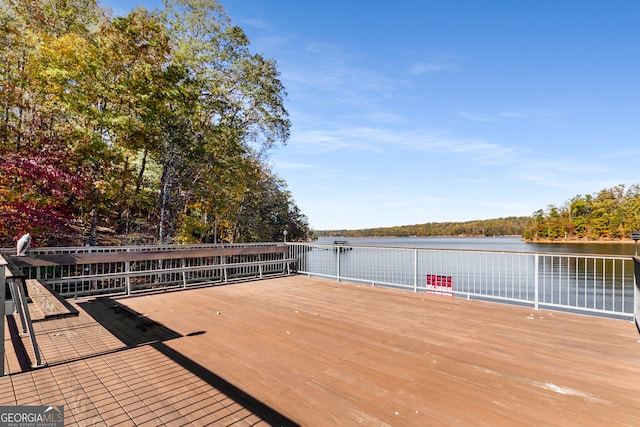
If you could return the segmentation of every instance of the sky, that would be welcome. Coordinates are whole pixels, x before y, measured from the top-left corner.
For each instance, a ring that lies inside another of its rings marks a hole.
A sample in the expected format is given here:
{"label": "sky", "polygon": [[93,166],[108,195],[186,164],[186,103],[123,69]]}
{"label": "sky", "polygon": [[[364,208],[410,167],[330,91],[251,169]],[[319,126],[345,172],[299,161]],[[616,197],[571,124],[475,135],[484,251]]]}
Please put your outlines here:
{"label": "sky", "polygon": [[[611,186],[640,184],[640,2],[621,0],[519,0],[386,0],[220,0],[232,23],[242,28],[251,42],[251,51],[276,60],[287,95],[286,106],[292,123],[290,140],[270,153],[269,162],[274,173],[284,180],[298,207],[315,230],[373,228],[427,223],[527,216],[550,205],[561,206],[577,195],[595,194]],[[138,4],[150,9],[161,6],[160,0],[100,0],[100,4],[122,15]]]}

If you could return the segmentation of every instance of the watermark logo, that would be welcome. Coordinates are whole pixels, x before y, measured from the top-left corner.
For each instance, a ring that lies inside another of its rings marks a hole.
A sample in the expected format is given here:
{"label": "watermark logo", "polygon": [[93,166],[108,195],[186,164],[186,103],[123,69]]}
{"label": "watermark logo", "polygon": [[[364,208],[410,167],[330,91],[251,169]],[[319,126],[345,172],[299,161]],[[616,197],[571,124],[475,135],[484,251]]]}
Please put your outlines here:
{"label": "watermark logo", "polygon": [[0,427],[64,427],[64,406],[0,406]]}

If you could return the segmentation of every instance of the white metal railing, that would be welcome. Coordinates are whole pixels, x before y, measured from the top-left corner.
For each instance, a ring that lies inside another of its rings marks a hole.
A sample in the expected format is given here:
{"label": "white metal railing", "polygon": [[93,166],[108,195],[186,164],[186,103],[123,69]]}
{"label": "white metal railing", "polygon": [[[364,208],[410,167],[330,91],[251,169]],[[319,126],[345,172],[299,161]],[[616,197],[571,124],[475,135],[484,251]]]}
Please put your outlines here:
{"label": "white metal railing", "polygon": [[452,293],[460,297],[501,301],[532,306],[537,309],[541,307],[623,317],[632,317],[634,310],[634,273],[633,258],[627,257],[549,253],[503,252],[495,251],[424,249],[290,243],[290,255],[298,259],[298,273],[344,281],[422,292],[433,291],[432,287],[427,285],[427,277],[438,277],[450,284]]}

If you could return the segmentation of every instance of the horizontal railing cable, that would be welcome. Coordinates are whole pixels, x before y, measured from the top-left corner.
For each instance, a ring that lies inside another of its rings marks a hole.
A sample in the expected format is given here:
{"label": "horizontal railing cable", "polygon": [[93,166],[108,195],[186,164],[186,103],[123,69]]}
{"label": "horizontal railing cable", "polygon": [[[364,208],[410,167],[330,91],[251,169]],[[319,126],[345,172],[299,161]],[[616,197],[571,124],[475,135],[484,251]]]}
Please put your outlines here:
{"label": "horizontal railing cable", "polygon": [[633,297],[634,287],[633,261],[631,257],[568,254],[410,248],[373,247],[349,245],[328,245],[304,243],[290,243],[290,254],[298,259],[298,273],[307,275],[391,288],[450,295],[472,299],[485,299],[531,306],[537,309],[541,307],[603,315],[632,317],[634,308]]}

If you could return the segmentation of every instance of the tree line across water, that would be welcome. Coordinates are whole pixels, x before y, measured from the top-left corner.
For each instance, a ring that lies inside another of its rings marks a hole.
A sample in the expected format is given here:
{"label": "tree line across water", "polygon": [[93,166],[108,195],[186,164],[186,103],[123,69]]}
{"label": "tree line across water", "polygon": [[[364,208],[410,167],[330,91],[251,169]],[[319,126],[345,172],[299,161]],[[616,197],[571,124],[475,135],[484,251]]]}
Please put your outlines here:
{"label": "tree line across water", "polygon": [[37,245],[173,242],[182,243],[225,241],[281,241],[285,229],[290,239],[305,239],[310,232],[307,218],[299,211],[284,181],[272,173],[267,162],[270,149],[286,143],[291,128],[284,102],[286,95],[275,61],[249,51],[249,40],[240,28],[232,24],[216,0],[167,0],[162,10],[135,9],[126,16],[114,16],[92,0],[24,0],[0,1],[0,245],[7,246],[24,232],[31,232]]}
{"label": "tree line across water", "polygon": [[640,187],[637,183],[631,186],[619,185],[608,189],[604,189],[594,195],[577,195],[559,207],[552,205],[548,206],[546,210],[539,210],[534,213],[528,225],[524,230],[523,238],[533,240],[617,240],[630,239],[632,232],[640,230]]}
{"label": "tree line across water", "polygon": [[437,222],[421,224],[353,230],[329,230],[316,232],[320,236],[368,237],[402,237],[417,236],[421,237],[444,236],[483,236],[506,235],[522,235],[525,226],[530,221],[530,217],[509,217],[504,218],[463,222]]}
{"label": "tree line across water", "polygon": [[511,217],[463,222],[444,222],[355,230],[327,230],[317,232],[321,236],[372,237],[390,236],[395,237],[420,236],[424,237],[435,236],[492,236],[521,235],[526,240],[534,241],[599,240],[627,240],[631,238],[631,233],[640,229],[640,186],[636,184],[628,187],[624,185],[602,190],[594,195],[577,195],[560,206],[549,205],[546,210],[540,209],[529,217]]}

